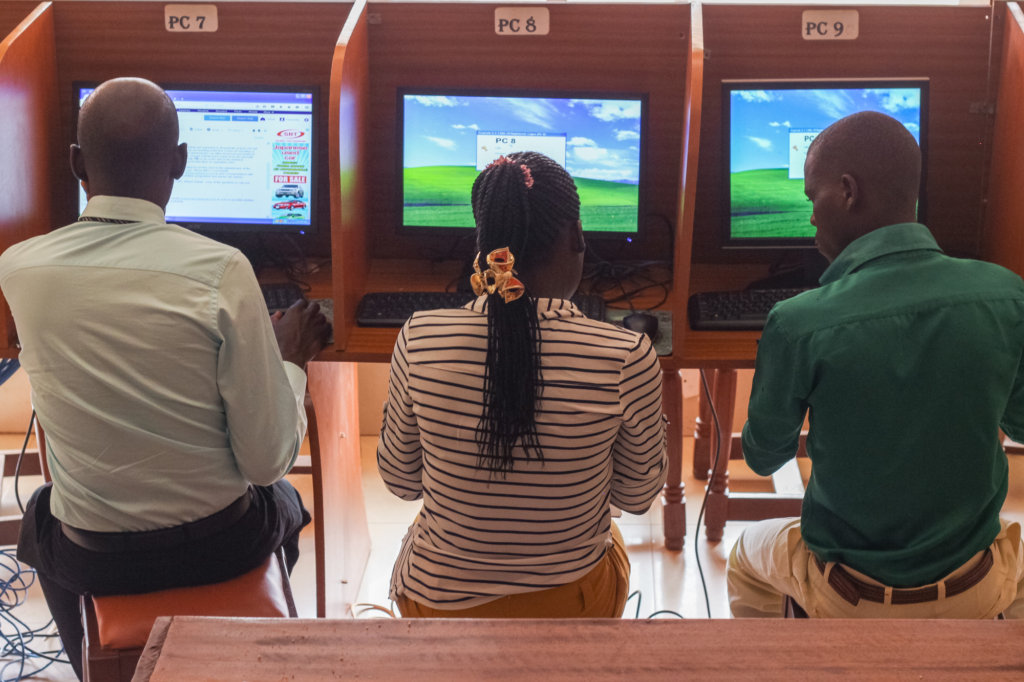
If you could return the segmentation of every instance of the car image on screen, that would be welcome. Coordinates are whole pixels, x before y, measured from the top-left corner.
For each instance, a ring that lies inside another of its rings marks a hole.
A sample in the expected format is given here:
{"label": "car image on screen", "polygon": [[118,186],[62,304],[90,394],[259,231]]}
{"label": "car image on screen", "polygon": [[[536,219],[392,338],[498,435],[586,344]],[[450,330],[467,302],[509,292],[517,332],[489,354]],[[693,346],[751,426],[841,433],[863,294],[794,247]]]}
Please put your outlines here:
{"label": "car image on screen", "polygon": [[306,208],[306,203],[302,201],[294,200],[279,202],[274,204],[273,207],[276,210],[283,210],[302,209]]}

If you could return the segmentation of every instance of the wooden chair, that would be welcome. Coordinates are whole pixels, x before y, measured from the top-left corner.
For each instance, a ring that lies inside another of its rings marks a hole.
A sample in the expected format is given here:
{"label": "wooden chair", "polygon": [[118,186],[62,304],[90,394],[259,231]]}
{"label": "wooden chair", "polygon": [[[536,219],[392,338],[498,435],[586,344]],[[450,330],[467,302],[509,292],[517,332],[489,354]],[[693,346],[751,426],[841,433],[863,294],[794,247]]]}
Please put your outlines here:
{"label": "wooden chair", "polygon": [[192,587],[175,588],[142,594],[80,597],[80,606],[84,629],[83,650],[83,679],[87,682],[131,681],[154,621],[161,616],[186,615],[236,617],[297,617],[283,554],[280,550],[254,570],[228,581]]}

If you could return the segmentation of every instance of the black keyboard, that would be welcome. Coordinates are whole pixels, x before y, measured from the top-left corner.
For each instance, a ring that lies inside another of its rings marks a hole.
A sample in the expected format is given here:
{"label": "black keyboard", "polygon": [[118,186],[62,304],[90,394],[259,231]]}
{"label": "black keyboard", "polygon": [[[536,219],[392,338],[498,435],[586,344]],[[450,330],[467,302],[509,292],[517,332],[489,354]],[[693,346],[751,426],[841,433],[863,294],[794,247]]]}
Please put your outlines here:
{"label": "black keyboard", "polygon": [[763,329],[768,314],[774,304],[808,290],[804,288],[786,288],[784,289],[752,289],[739,291],[703,292],[692,295],[688,303],[688,317],[691,328],[695,330],[758,330]]}
{"label": "black keyboard", "polygon": [[297,285],[293,283],[276,283],[272,284],[261,284],[261,288],[267,307],[270,312],[286,309],[300,299],[304,298],[304,294],[301,288]]}
{"label": "black keyboard", "polygon": [[[366,294],[361,300],[357,310],[357,323],[362,326],[383,327],[391,327],[402,326],[411,315],[418,311],[462,307],[476,297],[470,292],[375,292]],[[601,296],[577,294],[571,300],[589,319],[604,320],[605,310],[605,301]]]}

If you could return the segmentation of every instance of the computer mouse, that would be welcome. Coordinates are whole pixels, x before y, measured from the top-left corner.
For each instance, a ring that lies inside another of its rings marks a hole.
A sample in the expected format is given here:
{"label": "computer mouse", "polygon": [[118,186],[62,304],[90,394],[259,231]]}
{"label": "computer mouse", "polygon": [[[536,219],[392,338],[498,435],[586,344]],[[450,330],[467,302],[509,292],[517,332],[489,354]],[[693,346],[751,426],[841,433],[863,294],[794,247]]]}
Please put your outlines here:
{"label": "computer mouse", "polygon": [[625,328],[645,334],[653,341],[657,335],[659,322],[658,318],[652,314],[644,312],[634,312],[623,318],[622,323]]}

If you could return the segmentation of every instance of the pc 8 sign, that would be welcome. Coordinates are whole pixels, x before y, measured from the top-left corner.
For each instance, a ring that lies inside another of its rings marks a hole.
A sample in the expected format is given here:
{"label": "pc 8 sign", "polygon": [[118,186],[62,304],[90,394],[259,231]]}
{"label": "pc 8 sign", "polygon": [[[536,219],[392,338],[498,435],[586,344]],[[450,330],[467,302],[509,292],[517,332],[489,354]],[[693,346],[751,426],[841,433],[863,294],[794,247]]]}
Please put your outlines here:
{"label": "pc 8 sign", "polygon": [[497,158],[517,152],[533,151],[544,154],[565,168],[566,162],[566,134],[556,134],[529,132],[501,131],[477,131],[477,150],[476,171],[482,171]]}

